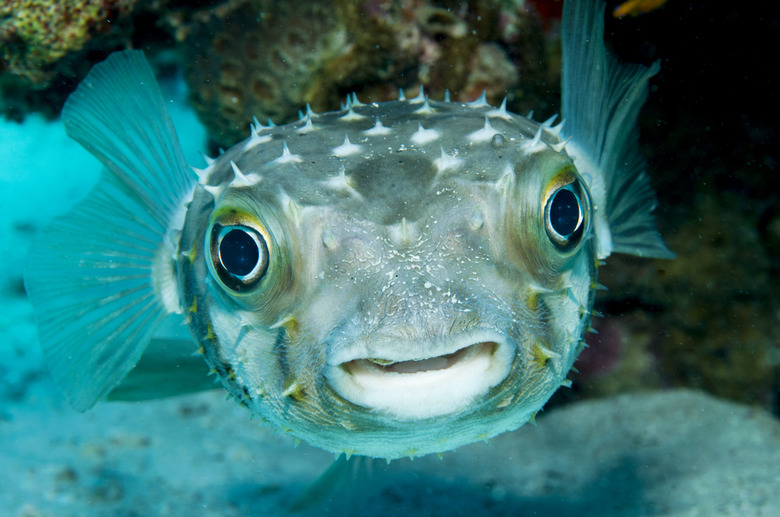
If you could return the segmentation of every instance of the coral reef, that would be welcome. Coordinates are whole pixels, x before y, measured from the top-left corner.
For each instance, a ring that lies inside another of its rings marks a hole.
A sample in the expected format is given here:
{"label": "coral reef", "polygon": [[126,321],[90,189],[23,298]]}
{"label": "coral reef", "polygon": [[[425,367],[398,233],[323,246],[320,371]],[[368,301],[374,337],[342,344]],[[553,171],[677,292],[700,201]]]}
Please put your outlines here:
{"label": "coral reef", "polygon": [[121,11],[131,7],[135,0],[81,0],[73,2],[61,2],[54,0],[11,0],[0,7],[0,39],[3,45],[0,54],[3,64],[11,73],[26,77],[36,86],[48,81],[52,73],[46,68],[69,53],[81,50],[101,23],[109,23],[109,12],[114,9]]}
{"label": "coral reef", "polygon": [[50,117],[58,114],[64,100],[93,63],[102,60],[111,50],[125,46],[133,30],[122,22],[135,8],[137,0],[80,0],[64,2],[57,0],[10,0],[0,5],[0,113],[15,120],[22,120],[28,111],[39,111]]}
{"label": "coral reef", "polygon": [[486,90],[490,102],[498,103],[506,95],[514,109],[549,108],[548,98],[556,98],[556,90],[546,85],[558,84],[558,70],[545,59],[548,46],[538,18],[524,9],[521,1],[482,0],[468,4],[414,0],[356,2],[343,0],[328,4],[320,2],[279,3],[266,0],[248,0],[215,6],[210,17],[204,12],[174,21],[176,37],[182,42],[183,59],[195,106],[216,144],[227,146],[246,136],[246,127],[253,117],[287,123],[308,103],[316,111],[336,109],[347,93],[356,92],[361,101],[379,101],[397,97],[399,88],[414,95],[421,85],[434,96],[441,96],[449,89],[453,99],[472,100]]}
{"label": "coral reef", "polygon": [[615,256],[603,270],[600,281],[611,290],[601,294],[599,304],[607,318],[596,323],[599,334],[590,339],[592,347],[584,352],[576,365],[580,372],[580,390],[587,396],[602,396],[611,393],[674,386],[694,387],[722,397],[778,410],[780,387],[780,329],[777,324],[780,311],[779,295],[765,287],[772,284],[777,264],[769,250],[763,244],[755,215],[745,211],[744,201],[731,193],[698,196],[691,209],[698,216],[682,222],[678,230],[668,235],[668,244],[679,254],[676,260],[644,262],[630,257]]}
{"label": "coral reef", "polygon": [[506,95],[510,108],[523,113],[535,108],[542,116],[554,113],[558,97],[559,61],[548,57],[557,55],[554,32],[545,32],[537,12],[526,8],[522,0],[481,0],[467,4],[448,0],[396,0],[276,2],[269,0],[224,0],[189,6],[166,0],[148,3],[135,0],[81,0],[69,4],[48,0],[13,0],[0,10],[0,112],[19,121],[30,110],[56,115],[69,92],[92,65],[114,50],[129,47],[143,48],[152,54],[167,48],[178,49],[195,108],[206,125],[215,144],[228,147],[244,136],[253,116],[287,123],[308,103],[317,111],[336,109],[346,94],[356,92],[362,101],[378,101],[397,97],[399,89],[415,95],[420,86],[439,98],[449,89],[453,99],[472,100],[486,90],[490,102],[497,103]]}

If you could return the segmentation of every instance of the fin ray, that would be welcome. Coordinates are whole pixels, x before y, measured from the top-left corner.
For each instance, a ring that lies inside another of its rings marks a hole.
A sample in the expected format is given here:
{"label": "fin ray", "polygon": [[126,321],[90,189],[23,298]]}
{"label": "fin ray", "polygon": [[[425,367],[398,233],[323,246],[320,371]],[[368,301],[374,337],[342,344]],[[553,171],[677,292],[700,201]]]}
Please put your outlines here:
{"label": "fin ray", "polygon": [[128,374],[108,395],[108,400],[135,401],[150,400],[196,392],[219,389],[220,385],[209,375],[209,368],[200,355],[195,353],[198,346],[191,336],[182,315],[172,313],[158,328],[141,358],[135,366]]}
{"label": "fin ray", "polygon": [[636,64],[622,64],[607,53],[603,41],[605,3],[601,0],[565,1],[562,31],[562,47],[563,51],[562,110],[565,121],[562,138],[571,137],[574,145],[566,146],[577,160],[577,166],[594,167],[596,171],[583,171],[597,178],[591,188],[597,206],[603,207],[604,211],[597,214],[597,235],[599,242],[599,259],[614,251],[650,257],[671,258],[675,255],[667,249],[656,229],[652,212],[656,205],[655,195],[644,172],[645,162],[640,152],[636,124],[639,112],[647,97],[649,79],[659,71],[658,62],[649,67]]}
{"label": "fin ray", "polygon": [[141,52],[129,51],[112,54],[106,61],[95,66],[67,102],[62,115],[68,133],[108,167],[92,193],[74,209],[42,231],[31,248],[25,271],[25,285],[34,308],[44,359],[74,408],[84,411],[106,395],[137,363],[157,328],[172,308],[164,305],[159,291],[171,288],[173,247],[168,235],[177,225],[195,181],[188,171],[154,77]]}
{"label": "fin ray", "polygon": [[67,133],[106,165],[120,183],[131,190],[147,209],[146,213],[165,224],[179,207],[178,201],[190,191],[193,181],[185,161],[171,120],[167,113],[156,79],[141,51],[129,50],[115,53],[94,68],[71,95],[63,108],[62,117]]}

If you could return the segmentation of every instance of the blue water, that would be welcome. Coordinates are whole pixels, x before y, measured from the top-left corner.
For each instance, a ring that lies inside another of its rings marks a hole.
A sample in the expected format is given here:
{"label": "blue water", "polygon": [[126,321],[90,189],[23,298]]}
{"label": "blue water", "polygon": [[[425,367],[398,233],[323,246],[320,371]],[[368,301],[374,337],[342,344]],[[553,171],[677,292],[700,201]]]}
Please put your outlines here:
{"label": "blue water", "polygon": [[[57,120],[47,121],[37,114],[32,114],[21,124],[0,119],[0,154],[2,161],[0,168],[0,233],[2,240],[0,251],[0,286],[2,290],[0,322],[0,365],[7,376],[7,384],[22,384],[27,371],[41,371],[42,365],[35,332],[31,325],[31,308],[23,293],[22,278],[27,251],[37,229],[43,227],[56,216],[63,214],[88,193],[99,177],[101,169],[100,163],[77,143],[66,136],[63,125]],[[186,88],[182,80],[170,80],[161,84],[169,112],[177,128],[186,158],[191,165],[200,167],[205,164],[200,152],[205,146],[206,132],[186,102]]]}

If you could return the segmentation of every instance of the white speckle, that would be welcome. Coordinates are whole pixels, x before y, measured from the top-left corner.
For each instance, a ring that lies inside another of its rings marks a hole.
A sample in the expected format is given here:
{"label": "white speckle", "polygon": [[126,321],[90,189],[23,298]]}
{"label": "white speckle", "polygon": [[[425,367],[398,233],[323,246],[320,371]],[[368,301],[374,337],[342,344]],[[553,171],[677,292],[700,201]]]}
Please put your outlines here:
{"label": "white speckle", "polygon": [[392,133],[392,129],[387,127],[383,125],[378,117],[376,117],[376,121],[374,126],[369,129],[364,131],[364,134],[371,136],[380,136],[390,134]]}
{"label": "white speckle", "polygon": [[300,163],[302,160],[300,156],[296,154],[292,154],[289,150],[286,143],[284,141],[282,155],[272,162],[276,164],[295,163]]}
{"label": "white speckle", "polygon": [[424,288],[426,289],[430,289],[432,286],[433,285],[429,282],[427,280],[424,284]]}
{"label": "white speckle", "polygon": [[343,144],[333,149],[333,156],[340,157],[345,157],[350,155],[359,153],[361,149],[361,146],[354,144],[350,142],[348,137],[345,133],[345,139]]}
{"label": "white speckle", "polygon": [[469,140],[474,143],[481,142],[486,142],[491,140],[493,136],[499,132],[492,127],[487,116],[485,116],[485,123],[483,128],[468,135]]}
{"label": "white speckle", "polygon": [[412,134],[411,139],[412,142],[417,145],[423,145],[433,141],[439,138],[440,134],[438,130],[432,129],[427,129],[423,128],[422,124],[418,124],[418,130]]}

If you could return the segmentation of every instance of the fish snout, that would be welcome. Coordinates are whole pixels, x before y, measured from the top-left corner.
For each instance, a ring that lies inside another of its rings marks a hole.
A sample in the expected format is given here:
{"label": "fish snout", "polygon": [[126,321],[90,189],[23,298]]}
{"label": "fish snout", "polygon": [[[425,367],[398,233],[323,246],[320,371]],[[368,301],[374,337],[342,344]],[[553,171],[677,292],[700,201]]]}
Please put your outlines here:
{"label": "fish snout", "polygon": [[355,354],[341,354],[326,366],[325,377],[330,386],[344,399],[356,405],[388,414],[403,421],[437,417],[467,410],[508,376],[515,358],[515,347],[503,336],[491,330],[450,337],[435,346],[424,342],[390,343],[372,343],[368,346],[359,346]]}

